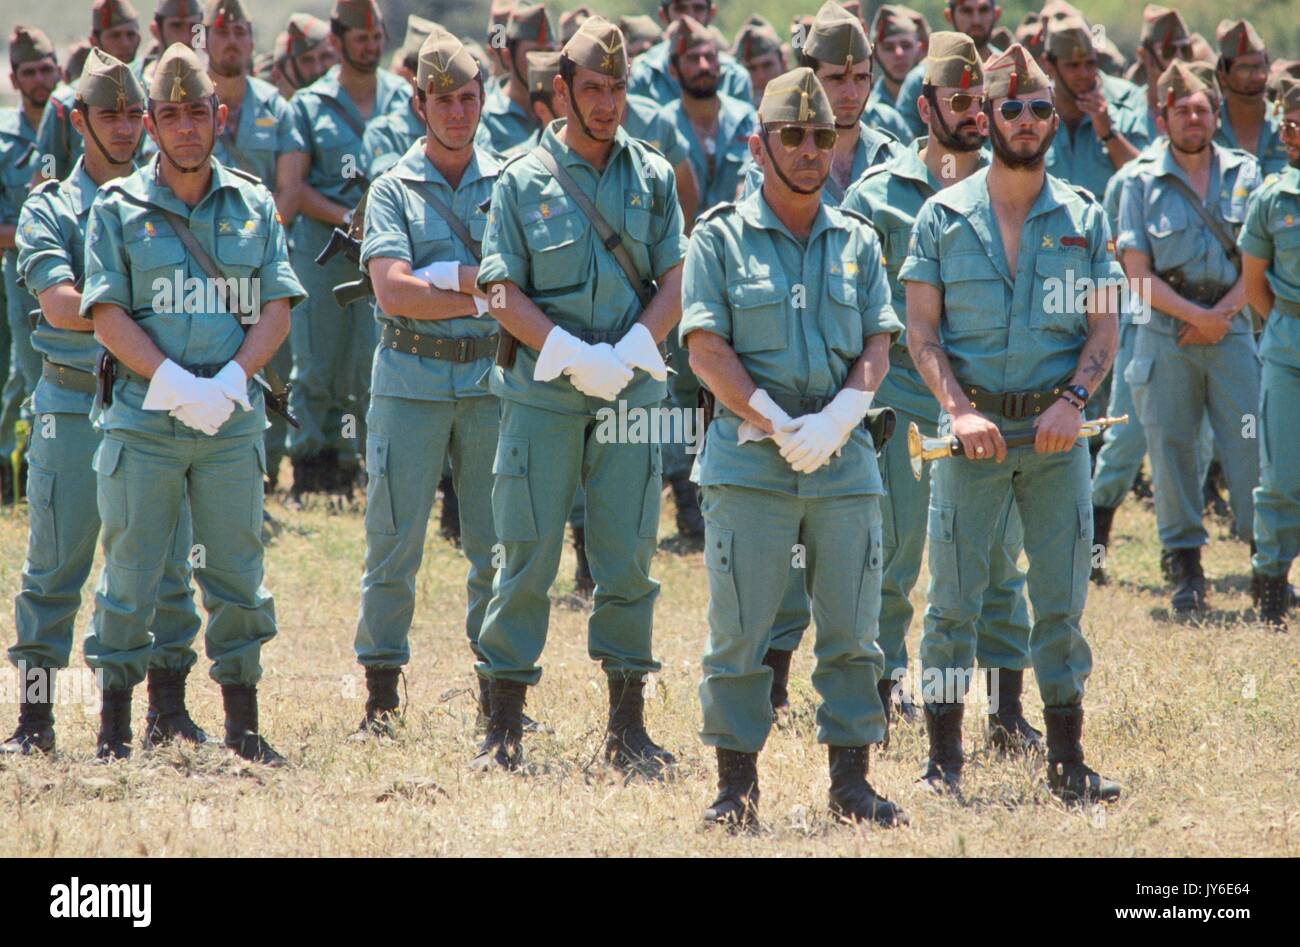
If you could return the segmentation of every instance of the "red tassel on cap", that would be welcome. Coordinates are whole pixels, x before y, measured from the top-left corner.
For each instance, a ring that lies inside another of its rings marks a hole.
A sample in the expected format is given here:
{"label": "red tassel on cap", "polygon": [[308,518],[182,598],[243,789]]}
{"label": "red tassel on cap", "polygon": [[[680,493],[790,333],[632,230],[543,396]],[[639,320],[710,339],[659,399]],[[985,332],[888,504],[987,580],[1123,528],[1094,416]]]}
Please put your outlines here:
{"label": "red tassel on cap", "polygon": [[963,66],[963,71],[960,82],[960,88],[965,89],[969,88],[971,80],[971,70],[969,65]]}
{"label": "red tassel on cap", "polygon": [[543,18],[539,27],[538,42],[544,44],[548,42],[547,33],[547,21],[544,13]]}
{"label": "red tassel on cap", "polygon": [[1017,95],[1018,85],[1018,74],[1013,64],[1013,70],[1009,78],[1008,97],[1013,98]]}
{"label": "red tassel on cap", "polygon": [[1247,38],[1244,23],[1240,29],[1239,39],[1237,46],[1237,55],[1239,56],[1244,54],[1247,50]]}
{"label": "red tassel on cap", "polygon": [[1172,87],[1168,89],[1166,99],[1166,108],[1173,109],[1175,102],[1175,93]]}

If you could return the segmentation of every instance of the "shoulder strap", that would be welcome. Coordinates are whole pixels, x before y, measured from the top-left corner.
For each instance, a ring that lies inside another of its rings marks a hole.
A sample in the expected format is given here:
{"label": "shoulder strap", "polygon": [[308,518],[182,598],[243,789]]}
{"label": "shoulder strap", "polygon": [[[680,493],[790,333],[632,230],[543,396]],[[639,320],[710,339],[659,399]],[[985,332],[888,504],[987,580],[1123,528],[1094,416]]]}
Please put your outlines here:
{"label": "shoulder strap", "polygon": [[1203,220],[1211,233],[1221,245],[1229,260],[1236,269],[1240,270],[1240,253],[1235,242],[1224,230],[1221,222],[1210,213],[1194,190],[1181,178],[1176,175],[1165,175],[1164,179],[1170,183],[1185,199]]}
{"label": "shoulder strap", "polygon": [[323,102],[330,106],[331,110],[340,116],[358,138],[364,138],[365,127],[337,98],[320,92],[315,92],[314,94]]}
{"label": "shoulder strap", "polygon": [[404,183],[416,191],[423,199],[448,225],[454,234],[466,247],[474,257],[476,262],[481,261],[481,242],[473,239],[468,228],[427,182],[410,180],[399,178]]}
{"label": "shoulder strap", "polygon": [[222,132],[220,139],[223,145],[233,160],[238,169],[256,178],[259,183],[264,183],[246,154],[237,146],[229,128]]}
{"label": "shoulder strap", "polygon": [[648,306],[652,297],[648,290],[619,234],[612,228],[594,204],[548,150],[539,145],[530,152],[557,181],[565,192],[576,204],[595,229],[605,249],[611,253],[622,270],[644,308]]}

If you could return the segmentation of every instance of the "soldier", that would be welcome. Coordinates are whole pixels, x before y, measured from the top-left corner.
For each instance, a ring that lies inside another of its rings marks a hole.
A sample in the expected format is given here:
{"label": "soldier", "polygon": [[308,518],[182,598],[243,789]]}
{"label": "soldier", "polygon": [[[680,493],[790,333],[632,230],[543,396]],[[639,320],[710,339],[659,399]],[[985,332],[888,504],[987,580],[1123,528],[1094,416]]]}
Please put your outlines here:
{"label": "soldier", "polygon": [[872,101],[880,101],[892,105],[898,101],[902,84],[908,74],[926,55],[921,40],[918,24],[909,14],[906,8],[898,5],[884,4],[875,12],[868,34],[874,39],[873,56],[880,69],[872,94]]}
{"label": "soldier", "polygon": [[1225,20],[1217,24],[1216,37],[1219,54],[1216,67],[1223,97],[1219,126],[1215,141],[1227,147],[1241,148],[1256,156],[1264,176],[1286,169],[1288,163],[1287,148],[1281,139],[1278,114],[1267,106],[1266,91],[1269,63],[1266,45],[1249,20]]}
{"label": "soldier", "polygon": [[[372,181],[395,164],[425,133],[425,128],[417,99],[413,95],[408,108],[382,117],[368,124],[363,140],[364,148],[368,163],[367,174]],[[395,55],[397,62],[394,72],[407,80],[414,90],[420,50],[426,38],[434,31],[442,28],[432,21],[413,14],[408,17],[406,34],[402,46]]]}
{"label": "soldier", "polygon": [[8,372],[0,402],[0,503],[14,503],[16,475],[22,484],[20,472],[11,467],[11,457],[22,445],[16,429],[21,406],[36,387],[41,361],[30,345],[31,324],[28,315],[37,304],[26,290],[18,286],[15,245],[16,224],[37,162],[36,134],[43,112],[60,76],[53,46],[41,29],[15,25],[9,37],[10,80],[21,101],[17,107],[0,110],[0,250],[3,256],[3,293],[6,327],[0,337]]}
{"label": "soldier", "polygon": [[[259,733],[256,690],[261,646],[276,634],[273,600],[262,587],[262,479],[265,471],[263,394],[255,377],[287,335],[290,307],[303,291],[288,263],[285,239],[270,193],[253,178],[210,158],[226,112],[193,50],[178,42],[165,51],[154,71],[145,123],[161,154],[131,176],[105,185],[90,214],[82,314],[93,320],[96,339],[117,359],[117,379],[97,426],[105,433],[95,456],[105,564],[97,590],[95,612],[85,647],[88,665],[103,674],[103,703],[97,753],[102,760],[129,756],[131,690],[144,676],[154,638],[149,631],[168,546],[187,497],[203,562],[195,573],[209,616],[204,638],[225,707],[225,745],[247,760],[275,764],[284,760]],[[175,280],[174,272],[207,283],[226,281],[225,299],[191,312],[158,302],[157,279]],[[230,303],[256,292],[252,307]]]}
{"label": "soldier", "polygon": [[491,72],[491,80],[488,85],[487,95],[489,99],[499,94],[502,87],[511,74],[506,51],[506,41],[505,34],[512,11],[518,5],[517,0],[490,0],[488,30],[485,38]]}
{"label": "soldier", "polygon": [[[944,19],[953,30],[964,33],[975,42],[981,61],[986,61],[999,50],[990,43],[992,31],[1001,15],[1001,7],[991,0],[948,0],[943,13]],[[923,82],[923,65],[918,63],[904,79],[895,105],[916,138],[925,133],[924,123],[920,119],[917,102]]]}
{"label": "soldier", "polygon": [[[813,69],[802,67],[771,80],[760,111],[761,129],[748,140],[754,159],[766,168],[761,192],[707,211],[691,239],[684,278],[682,336],[696,370],[716,399],[715,415],[698,468],[705,509],[710,632],[700,688],[704,742],[717,750],[719,795],[704,814],[706,822],[743,827],[757,826],[757,759],[771,727],[770,670],[763,662],[794,554],[807,556],[808,586],[817,622],[818,741],[828,745],[831,811],[842,820],[896,825],[907,818],[866,781],[869,744],[882,738],[885,718],[876,689],[883,661],[876,640],[882,549],[879,497],[883,492],[870,437],[862,422],[888,366],[888,347],[901,326],[893,312],[878,239],[862,218],[824,204],[818,190],[830,174],[837,117]],[[795,306],[803,289],[806,312]]]}
{"label": "soldier", "polygon": [[359,451],[369,368],[377,332],[368,301],[359,299],[341,308],[333,298],[332,287],[356,279],[356,266],[340,255],[321,267],[314,260],[329,240],[333,227],[350,227],[355,206],[368,186],[364,131],[372,123],[409,108],[410,86],[393,73],[378,70],[384,35],[383,20],[375,0],[336,0],[330,19],[330,43],[342,61],[311,86],[297,92],[290,104],[305,149],[290,156],[289,168],[298,211],[294,224],[291,254],[295,270],[308,292],[293,320],[291,334],[293,365],[292,408],[300,426],[289,431],[288,450],[293,467],[293,498],[315,491],[350,493],[360,467]]}
{"label": "soldier", "polygon": [[[977,120],[983,97],[983,72],[972,40],[963,33],[940,31],[931,37],[920,109],[930,132],[894,159],[869,169],[847,194],[841,206],[866,216],[880,237],[892,299],[905,300],[905,289],[898,279],[917,214],[927,198],[989,165],[981,146],[986,142]],[[988,715],[989,740],[1001,750],[1041,749],[1041,734],[1024,719],[1021,701],[1024,669],[1029,666],[1028,640],[1030,625],[1024,594],[1025,578],[1017,564],[1024,536],[1018,513],[1009,495],[995,522],[989,554],[989,579],[977,625],[977,660],[984,673],[995,712]],[[913,613],[909,598],[920,572],[930,495],[929,466],[918,481],[912,474],[905,437],[894,437],[882,448],[881,478],[886,493],[882,508],[883,559],[879,641],[886,662],[878,687],[888,722],[896,703],[905,720],[914,719],[916,710],[900,686],[907,669],[906,639]],[[940,409],[904,345],[896,344],[890,348],[890,372],[877,391],[876,402],[894,408],[899,431],[914,422],[926,437],[937,434]]]}
{"label": "soldier", "polygon": [[[644,675],[660,668],[651,653],[652,608],[659,586],[648,576],[658,526],[661,468],[659,446],[652,438],[611,438],[594,434],[596,411],[618,399],[620,410],[648,411],[663,401],[666,369],[657,347],[680,317],[680,268],[684,245],[672,170],[664,159],[621,129],[628,64],[621,34],[609,21],[593,16],[565,46],[553,90],[572,118],[549,125],[539,148],[504,167],[493,196],[478,285],[487,290],[494,316],[520,345],[512,365],[494,368],[491,388],[502,400],[493,492],[494,524],[505,553],[480,635],[481,671],[490,681],[492,719],[475,765],[517,767],[521,757],[522,707],[527,686],[538,681],[549,616],[548,590],[556,574],[566,515],[579,482],[586,488],[589,554],[596,601],[588,623],[590,655],[601,662],[610,682],[607,759],[620,767],[662,768],[675,761],[646,734],[643,716]],[[622,238],[607,243],[606,228]],[[606,247],[621,245],[622,260]]]}
{"label": "soldier", "polygon": [[197,49],[197,44],[202,28],[201,0],[159,0],[153,19],[149,25],[149,31],[153,39],[152,50],[134,65],[143,83],[148,87],[155,66],[162,51],[177,42]]}
{"label": "soldier", "polygon": [[585,20],[591,16],[593,12],[590,7],[585,4],[581,4],[573,9],[563,11],[560,15],[559,24],[559,41],[561,45],[567,42],[577,31]]}
{"label": "soldier", "polygon": [[1249,196],[1261,181],[1258,163],[1250,154],[1213,143],[1220,105],[1217,87],[1196,74],[1186,63],[1174,62],[1159,79],[1156,91],[1165,105],[1157,119],[1170,144],[1162,159],[1124,179],[1117,242],[1127,276],[1148,288],[1152,317],[1138,328],[1128,376],[1150,455],[1163,563],[1175,586],[1171,604],[1177,617],[1186,617],[1206,610],[1201,548],[1209,539],[1202,523],[1202,490],[1198,477],[1198,437],[1203,415],[1208,411],[1214,442],[1229,488],[1236,536],[1249,543],[1253,519],[1251,492],[1259,480],[1259,457],[1254,430],[1243,430],[1243,417],[1254,417],[1259,408],[1259,365],[1235,243]]}
{"label": "soldier", "polygon": [[63,83],[70,85],[76,85],[84,69],[87,58],[93,46],[87,41],[81,41],[73,44],[69,47],[67,59],[63,72]]}
{"label": "soldier", "polygon": [[1077,186],[1084,186],[1099,200],[1104,196],[1106,184],[1114,173],[1134,157],[1149,142],[1143,117],[1111,103],[1098,67],[1098,56],[1091,31],[1086,22],[1076,16],[1053,20],[1047,32],[1044,69],[1053,81],[1063,133],[1055,136],[1046,160],[1048,172]]}
{"label": "soldier", "polygon": [[1290,604],[1289,569],[1300,550],[1300,460],[1294,450],[1297,407],[1300,403],[1300,80],[1288,79],[1282,83],[1279,101],[1282,113],[1280,132],[1288,150],[1288,169],[1269,178],[1251,198],[1238,242],[1243,252],[1243,275],[1248,302],[1258,312],[1267,314],[1260,350],[1263,364],[1259,431],[1261,478],[1254,495],[1254,552],[1252,567],[1254,597],[1262,620],[1284,629]]}
{"label": "soldier", "polygon": [[[681,97],[680,83],[671,73],[669,44],[664,38],[637,57],[629,76],[628,93],[645,96],[663,107]],[[712,0],[659,0],[658,17],[665,27],[685,16],[689,16],[707,28],[718,10]],[[724,53],[719,56],[720,77],[719,92],[741,101],[753,102],[753,95],[749,77],[743,66],[730,55]]]}
{"label": "soldier", "polygon": [[1148,139],[1154,140],[1159,133],[1157,117],[1164,105],[1158,101],[1156,90],[1160,77],[1175,60],[1189,61],[1193,60],[1190,33],[1180,12],[1154,4],[1147,4],[1143,11],[1143,20],[1134,68],[1134,81],[1145,86],[1147,95],[1146,111]]}
{"label": "soldier", "polygon": [[[479,245],[486,223],[486,208],[500,165],[493,153],[473,144],[484,92],[477,64],[456,37],[436,26],[418,50],[415,99],[429,134],[372,185],[367,204],[362,261],[372,275],[382,336],[375,354],[367,429],[366,565],[355,648],[364,669],[369,693],[362,730],[387,733],[398,708],[397,679],[409,659],[409,631],[414,609],[414,589],[438,472],[450,452],[459,504],[462,543],[469,565],[466,634],[475,653],[494,573],[491,485],[497,438],[497,400],[480,384],[497,346],[496,325],[475,285]],[[487,679],[479,678],[486,713]]]}
{"label": "soldier", "polygon": [[618,25],[625,38],[628,49],[629,62],[633,61],[644,52],[663,39],[663,29],[652,17],[644,15],[619,16]]}
{"label": "soldier", "polygon": [[[1030,654],[1044,706],[1049,789],[1067,801],[1116,799],[1120,788],[1085,765],[1082,751],[1083,691],[1092,660],[1080,623],[1087,595],[1091,540],[1089,452],[1077,439],[1088,394],[1101,382],[1114,356],[1119,326],[1103,290],[1119,276],[1102,207],[1086,191],[1046,174],[1043,160],[1058,126],[1049,78],[1018,43],[984,64],[986,98],[980,126],[992,136],[993,165],[937,193],[921,208],[900,277],[907,289],[908,348],[945,415],[941,425],[959,438],[963,454],[940,462],[934,471],[928,524],[931,583],[921,647],[930,760],[922,784],[936,790],[959,789],[962,764],[961,725],[976,641],[975,625],[989,574],[988,531],[1010,494],[1020,513],[1028,562],[1027,590],[1035,612]],[[1087,279],[1085,306],[1052,304],[1048,294]]]}
{"label": "soldier", "polygon": [[289,17],[285,32],[278,37],[272,71],[272,81],[286,100],[290,100],[295,92],[312,84],[338,62],[335,47],[329,42],[330,30],[325,22],[309,14],[295,13]]}
{"label": "soldier", "polygon": [[[90,417],[95,388],[94,367],[97,350],[93,324],[79,315],[84,269],[83,247],[92,204],[99,186],[128,174],[143,131],[144,90],[126,65],[92,47],[74,102],[73,128],[88,140],[72,174],[62,182],[49,181],[37,189],[23,207],[18,229],[19,269],[28,287],[39,299],[43,317],[32,333],[32,344],[44,361],[32,401],[36,422],[30,450],[28,552],[15,605],[16,640],[8,655],[26,682],[44,678],[46,699],[20,703],[17,731],[0,748],[0,753],[54,752],[54,718],[52,712],[54,669],[67,667],[82,587],[90,572],[100,524],[92,459],[100,440]],[[196,658],[191,644],[201,624],[189,585],[190,519],[187,507],[182,512],[159,587],[147,676],[149,695],[145,746],[178,737],[197,744],[207,741],[184,707],[185,679]]]}
{"label": "soldier", "polygon": [[554,49],[553,32],[543,3],[530,6],[518,6],[512,10],[505,32],[505,56],[509,70],[500,94],[486,101],[478,133],[478,144],[502,153],[521,143],[538,127],[529,110],[526,57],[529,52]]}
{"label": "soldier", "polygon": [[756,107],[760,104],[767,82],[786,71],[786,62],[780,38],[772,25],[758,14],[753,14],[736,34],[732,54],[745,68],[751,80],[753,102]]}

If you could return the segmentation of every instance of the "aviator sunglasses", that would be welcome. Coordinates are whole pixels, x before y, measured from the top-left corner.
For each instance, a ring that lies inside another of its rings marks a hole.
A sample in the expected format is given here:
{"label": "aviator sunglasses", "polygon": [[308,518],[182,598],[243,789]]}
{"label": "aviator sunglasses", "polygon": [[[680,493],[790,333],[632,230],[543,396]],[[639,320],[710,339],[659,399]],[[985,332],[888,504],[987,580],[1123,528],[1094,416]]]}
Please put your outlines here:
{"label": "aviator sunglasses", "polygon": [[1054,113],[1054,105],[1049,99],[1034,99],[1027,102],[1016,99],[1008,99],[1001,102],[998,107],[1000,113],[1003,119],[1008,122],[1013,122],[1019,119],[1027,104],[1033,117],[1039,121],[1048,121]]}
{"label": "aviator sunglasses", "polygon": [[827,151],[833,148],[838,136],[836,129],[823,127],[814,128],[798,125],[785,125],[775,129],[768,127],[767,131],[777,131],[780,142],[784,148],[791,150],[799,148],[803,143],[807,133],[811,132],[814,145],[818,150]]}

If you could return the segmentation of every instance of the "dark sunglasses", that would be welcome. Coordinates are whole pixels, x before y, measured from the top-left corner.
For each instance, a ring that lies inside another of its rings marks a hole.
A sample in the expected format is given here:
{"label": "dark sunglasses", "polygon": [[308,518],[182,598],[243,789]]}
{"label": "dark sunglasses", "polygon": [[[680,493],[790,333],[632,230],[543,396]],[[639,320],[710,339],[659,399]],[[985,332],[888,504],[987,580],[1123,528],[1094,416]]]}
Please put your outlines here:
{"label": "dark sunglasses", "polygon": [[998,107],[1002,118],[1008,122],[1013,122],[1019,119],[1027,104],[1032,115],[1036,120],[1045,122],[1051,118],[1055,110],[1052,101],[1045,99],[1035,99],[1028,102],[1016,99],[1006,99]]}
{"label": "dark sunglasses", "polygon": [[945,98],[940,98],[939,101],[946,101],[951,112],[955,114],[961,114],[967,112],[973,105],[977,105],[983,101],[983,96],[976,96],[969,93],[959,92]]}
{"label": "dark sunglasses", "polygon": [[835,129],[822,127],[814,128],[798,125],[785,125],[775,129],[768,127],[767,131],[777,131],[780,142],[784,148],[791,150],[801,147],[805,140],[806,135],[811,132],[814,145],[818,150],[827,151],[834,147],[838,134]]}

